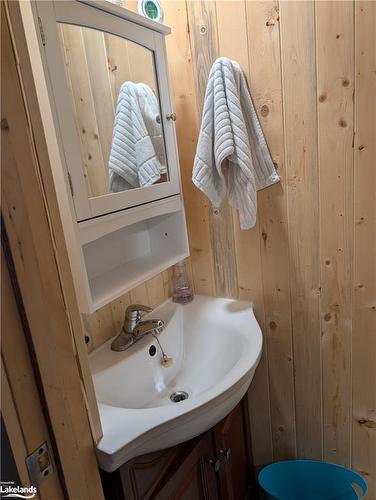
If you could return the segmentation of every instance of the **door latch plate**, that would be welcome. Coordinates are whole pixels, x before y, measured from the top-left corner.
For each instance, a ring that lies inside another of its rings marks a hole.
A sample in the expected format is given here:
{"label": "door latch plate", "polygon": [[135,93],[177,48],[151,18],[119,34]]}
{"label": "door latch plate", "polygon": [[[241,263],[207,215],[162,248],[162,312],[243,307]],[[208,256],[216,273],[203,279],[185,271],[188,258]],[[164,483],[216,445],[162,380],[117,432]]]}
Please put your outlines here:
{"label": "door latch plate", "polygon": [[53,473],[53,469],[48,447],[47,442],[43,442],[31,455],[27,456],[25,460],[29,475],[32,486],[37,486]]}

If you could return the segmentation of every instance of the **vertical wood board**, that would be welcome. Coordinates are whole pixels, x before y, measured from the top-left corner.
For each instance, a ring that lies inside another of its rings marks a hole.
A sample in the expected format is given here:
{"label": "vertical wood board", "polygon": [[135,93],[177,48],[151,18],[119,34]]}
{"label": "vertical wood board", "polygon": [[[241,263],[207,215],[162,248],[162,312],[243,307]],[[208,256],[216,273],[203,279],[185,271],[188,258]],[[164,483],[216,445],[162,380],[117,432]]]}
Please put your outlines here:
{"label": "vertical wood board", "polygon": [[355,5],[355,131],[354,154],[354,243],[353,323],[352,358],[352,389],[353,403],[352,414],[353,418],[352,433],[352,464],[355,469],[363,474],[369,486],[369,499],[376,499],[376,392],[375,388],[376,372],[375,354],[376,350],[376,162],[376,99],[376,2],[358,1]]}
{"label": "vertical wood board", "polygon": [[[194,63],[196,82],[197,107],[199,116],[201,117],[209,74],[213,63],[220,54],[217,25],[216,7],[215,2],[204,1],[198,2],[187,2],[192,55]],[[226,199],[219,208],[213,207],[209,204],[208,219],[213,255],[214,278],[216,286],[216,294],[220,296],[231,297],[237,296],[237,277],[233,231],[232,211]]]}
{"label": "vertical wood board", "polygon": [[290,276],[286,187],[285,154],[283,136],[283,109],[281,79],[279,7],[276,1],[247,2],[248,41],[249,63],[250,68],[249,83],[253,99],[267,143],[281,179],[280,183],[258,192],[258,213],[260,229],[260,246],[265,322],[263,331],[266,338],[268,352],[270,397],[274,459],[279,460],[294,457],[296,453],[293,363],[293,357],[290,290]]}
{"label": "vertical wood board", "polygon": [[298,457],[322,459],[322,413],[320,335],[320,317],[319,313],[320,285],[319,260],[319,186],[317,146],[315,23],[314,2],[280,2],[282,68],[282,79],[284,108],[285,160],[288,208],[288,235],[290,256],[291,306],[294,349],[295,385],[295,402],[297,445]]}
{"label": "vertical wood board", "polygon": [[182,184],[189,237],[193,283],[195,292],[204,295],[215,295],[213,256],[210,237],[208,212],[209,208],[209,203],[205,196],[191,183],[192,170],[198,134],[198,125],[199,119],[196,108],[196,91],[195,86],[194,63],[191,52],[188,13],[185,2],[166,1],[164,5],[166,23],[171,26],[172,32],[166,39],[167,53],[174,109],[177,115],[176,128]]}
{"label": "vertical wood board", "polygon": [[318,113],[318,152],[320,187],[320,214],[321,334],[323,404],[323,455],[325,460],[350,466],[351,420],[351,384],[352,248],[353,184],[353,70],[354,66],[353,53],[354,44],[353,31],[354,15],[352,2],[324,2],[316,2],[317,93]]}

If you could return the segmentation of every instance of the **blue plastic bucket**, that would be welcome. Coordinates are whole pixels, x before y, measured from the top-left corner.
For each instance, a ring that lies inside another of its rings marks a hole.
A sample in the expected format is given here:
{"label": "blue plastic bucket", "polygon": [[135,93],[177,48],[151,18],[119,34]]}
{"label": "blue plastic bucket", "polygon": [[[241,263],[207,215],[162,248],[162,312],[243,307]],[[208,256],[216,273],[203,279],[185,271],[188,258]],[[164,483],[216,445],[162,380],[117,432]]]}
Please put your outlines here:
{"label": "blue plastic bucket", "polygon": [[259,483],[268,496],[268,498],[282,500],[354,500],[365,499],[367,492],[367,484],[361,476],[350,469],[334,464],[320,461],[304,460],[293,460],[274,463],[263,468],[258,477]]}

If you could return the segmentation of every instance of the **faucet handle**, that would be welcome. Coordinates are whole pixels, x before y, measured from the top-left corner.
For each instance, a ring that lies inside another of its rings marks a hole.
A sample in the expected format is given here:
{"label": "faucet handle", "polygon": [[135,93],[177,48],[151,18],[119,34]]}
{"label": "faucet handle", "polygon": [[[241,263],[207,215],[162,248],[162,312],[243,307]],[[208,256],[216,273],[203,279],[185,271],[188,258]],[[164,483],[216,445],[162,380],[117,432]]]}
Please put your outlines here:
{"label": "faucet handle", "polygon": [[125,316],[129,319],[133,319],[137,316],[141,316],[142,312],[147,313],[152,311],[153,310],[151,307],[140,304],[133,304],[129,306],[128,306],[126,310]]}
{"label": "faucet handle", "polygon": [[133,333],[134,328],[138,324],[141,319],[142,313],[147,313],[152,311],[153,309],[147,306],[140,304],[133,304],[128,306],[125,313],[125,318],[124,322],[123,329],[126,333]]}

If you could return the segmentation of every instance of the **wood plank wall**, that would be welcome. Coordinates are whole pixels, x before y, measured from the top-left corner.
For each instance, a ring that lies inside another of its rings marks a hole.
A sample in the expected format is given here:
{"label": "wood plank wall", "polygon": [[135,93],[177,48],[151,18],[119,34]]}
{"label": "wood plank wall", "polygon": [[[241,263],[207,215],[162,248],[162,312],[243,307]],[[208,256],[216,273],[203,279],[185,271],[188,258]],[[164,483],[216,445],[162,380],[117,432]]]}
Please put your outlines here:
{"label": "wood plank wall", "polygon": [[[321,458],[351,466],[363,474],[370,485],[370,500],[376,500],[376,139],[376,2],[360,1],[230,1],[164,1],[165,21],[174,31],[167,39],[170,74],[177,118],[177,133],[191,251],[190,270],[196,293],[231,296],[252,300],[265,337],[263,356],[250,390],[250,406],[255,464],[292,457]],[[251,231],[240,231],[237,214],[225,204],[218,210],[213,210],[204,196],[194,188],[190,180],[206,79],[213,60],[220,55],[237,59],[245,72],[266,138],[281,177],[281,183],[258,193],[258,225]],[[156,304],[168,295],[168,272],[163,274],[88,318],[87,325],[96,346],[121,325],[124,307],[129,300]]]}
{"label": "wood plank wall", "polygon": [[[19,313],[22,317],[22,327],[28,331],[20,334],[30,351],[25,357],[36,366],[45,397],[45,418],[48,412],[48,431],[53,433],[56,447],[59,451],[60,475],[65,480],[64,497],[80,499],[87,498],[102,500],[103,496],[90,427],[96,437],[102,435],[97,408],[91,404],[90,416],[86,401],[92,403],[95,397],[93,384],[84,354],[85,348],[78,304],[75,300],[73,284],[68,273],[69,266],[47,150],[41,133],[43,129],[29,63],[18,2],[2,2],[1,7],[1,55],[2,59],[1,86],[1,119],[2,197],[1,210],[8,244],[3,249],[9,246],[13,270],[17,277]],[[9,323],[8,336],[13,334],[12,343],[2,344],[2,354],[6,375],[14,393],[12,398],[23,397],[24,401],[23,411],[27,413],[27,398],[31,396],[32,387],[26,384],[28,375],[22,372],[22,345],[17,342],[13,324]],[[33,414],[28,416],[29,425],[35,425],[33,437],[37,438],[36,409]],[[55,493],[47,488],[44,497],[59,498],[55,488]],[[13,374],[17,377],[22,387],[16,390]],[[77,355],[81,360],[81,366],[76,362]],[[36,446],[35,442],[28,452],[32,451]],[[61,276],[67,277],[62,285]],[[2,341],[6,341],[7,335],[3,334]]]}

